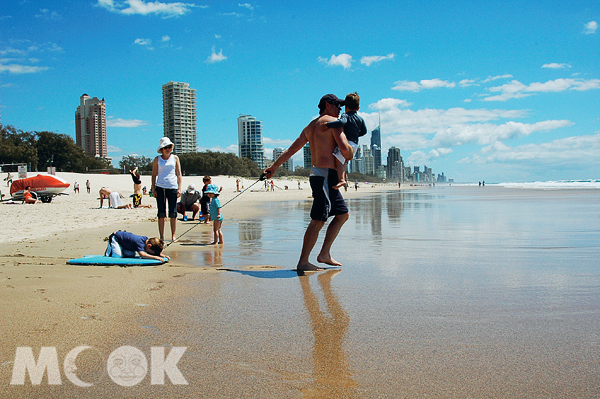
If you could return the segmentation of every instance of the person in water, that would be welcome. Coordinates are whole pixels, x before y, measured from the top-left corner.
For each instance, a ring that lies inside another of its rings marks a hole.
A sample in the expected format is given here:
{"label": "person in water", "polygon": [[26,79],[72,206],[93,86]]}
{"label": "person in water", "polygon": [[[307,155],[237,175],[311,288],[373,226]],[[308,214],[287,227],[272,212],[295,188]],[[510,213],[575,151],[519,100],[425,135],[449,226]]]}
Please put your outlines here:
{"label": "person in water", "polygon": [[264,170],[265,178],[271,178],[277,169],[308,142],[310,146],[313,167],[312,167],[309,180],[313,196],[313,204],[310,214],[311,220],[305,232],[300,258],[297,265],[297,271],[318,271],[323,269],[309,262],[309,256],[318,238],[320,231],[330,216],[334,216],[327,229],[320,253],[316,261],[334,266],[341,266],[341,263],[332,258],[330,251],[333,243],[343,225],[349,218],[348,209],[340,191],[334,188],[338,181],[338,175],[336,167],[336,159],[333,153],[337,145],[344,158],[351,159],[353,154],[352,149],[341,128],[332,128],[322,129],[323,123],[333,121],[338,118],[343,101],[332,94],[327,94],[320,99],[319,106],[320,116],[309,123],[289,148],[284,151],[270,167]]}

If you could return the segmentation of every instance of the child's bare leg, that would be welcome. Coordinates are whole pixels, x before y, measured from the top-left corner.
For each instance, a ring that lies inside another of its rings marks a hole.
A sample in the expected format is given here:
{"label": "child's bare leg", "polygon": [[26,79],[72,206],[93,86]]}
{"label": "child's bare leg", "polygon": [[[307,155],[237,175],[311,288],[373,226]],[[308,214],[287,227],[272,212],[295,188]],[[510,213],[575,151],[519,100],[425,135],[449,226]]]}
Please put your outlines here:
{"label": "child's bare leg", "polygon": [[223,221],[215,220],[215,221],[215,243],[223,244],[223,235],[221,230],[222,222]]}
{"label": "child's bare leg", "polygon": [[337,184],[333,186],[334,189],[338,189],[338,190],[342,187],[346,185],[345,174],[345,164],[339,163],[341,162],[336,162],[336,166],[338,177],[339,180]]}

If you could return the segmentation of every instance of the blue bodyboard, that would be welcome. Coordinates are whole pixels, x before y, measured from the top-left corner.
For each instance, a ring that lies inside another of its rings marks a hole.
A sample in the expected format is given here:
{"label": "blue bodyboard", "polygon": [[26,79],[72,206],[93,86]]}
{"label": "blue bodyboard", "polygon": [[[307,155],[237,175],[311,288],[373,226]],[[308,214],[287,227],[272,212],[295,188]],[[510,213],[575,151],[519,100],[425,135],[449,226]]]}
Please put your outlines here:
{"label": "blue bodyboard", "polygon": [[[132,258],[123,258],[111,257],[100,255],[88,255],[82,258],[72,259],[67,261],[68,264],[77,265],[93,265],[106,266],[110,265],[129,266],[144,266],[159,265],[164,262],[152,259],[146,259],[138,257]],[[168,258],[164,258],[166,263],[167,259]]]}

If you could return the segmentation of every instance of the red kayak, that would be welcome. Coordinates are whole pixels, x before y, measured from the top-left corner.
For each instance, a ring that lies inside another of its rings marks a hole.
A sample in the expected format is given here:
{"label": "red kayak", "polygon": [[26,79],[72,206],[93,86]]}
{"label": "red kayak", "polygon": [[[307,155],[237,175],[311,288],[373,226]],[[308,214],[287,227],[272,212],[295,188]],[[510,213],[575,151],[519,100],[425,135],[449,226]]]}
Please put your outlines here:
{"label": "red kayak", "polygon": [[60,194],[71,185],[68,182],[61,178],[53,175],[43,174],[38,174],[37,176],[13,181],[13,182],[10,188],[10,193],[13,199],[18,200],[22,200],[23,196],[23,191],[30,185],[30,191],[36,193],[38,198],[43,202],[51,202],[53,197]]}

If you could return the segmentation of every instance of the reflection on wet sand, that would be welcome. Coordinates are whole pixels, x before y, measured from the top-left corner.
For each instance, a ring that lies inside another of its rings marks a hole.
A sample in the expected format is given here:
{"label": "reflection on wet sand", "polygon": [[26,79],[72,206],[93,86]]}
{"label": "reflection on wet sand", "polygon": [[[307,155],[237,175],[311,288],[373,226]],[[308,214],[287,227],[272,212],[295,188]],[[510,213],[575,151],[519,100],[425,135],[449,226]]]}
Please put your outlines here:
{"label": "reflection on wet sand", "polygon": [[299,276],[304,298],[305,306],[309,315],[314,338],[313,356],[314,370],[313,384],[301,391],[307,397],[329,398],[334,397],[354,397],[358,385],[353,379],[349,367],[348,360],[343,347],[344,339],[350,323],[349,317],[340,305],[331,288],[331,279],[342,270],[331,270],[318,274],[317,279],[323,293],[328,313],[321,309],[319,302],[310,285],[310,276]]}
{"label": "reflection on wet sand", "polygon": [[204,266],[223,267],[223,261],[222,257],[223,251],[223,245],[215,245],[210,249],[202,252],[204,259]]}

